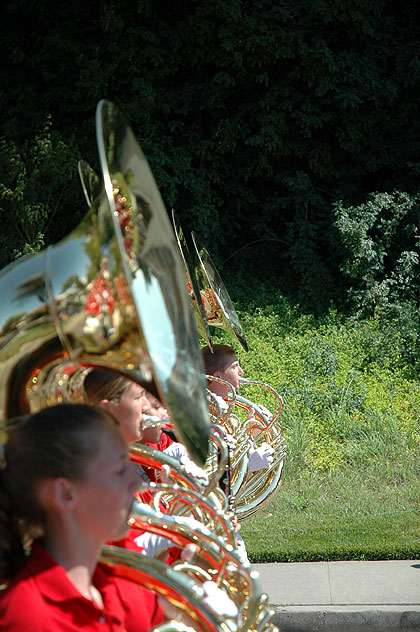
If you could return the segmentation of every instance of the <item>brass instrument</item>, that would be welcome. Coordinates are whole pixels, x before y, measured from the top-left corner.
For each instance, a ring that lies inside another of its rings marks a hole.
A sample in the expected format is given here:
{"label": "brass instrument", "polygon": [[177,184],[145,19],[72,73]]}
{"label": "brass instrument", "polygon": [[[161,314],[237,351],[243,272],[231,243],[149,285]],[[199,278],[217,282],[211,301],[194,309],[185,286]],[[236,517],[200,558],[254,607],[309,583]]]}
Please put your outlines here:
{"label": "brass instrument", "polygon": [[248,351],[248,346],[238,316],[225,286],[204,245],[200,243],[199,239],[194,232],[191,234],[196,254],[195,272],[205,310],[206,318],[209,325],[221,328],[233,334],[245,351]]}
{"label": "brass instrument", "polygon": [[212,581],[225,590],[238,609],[243,630],[251,628],[250,614],[257,609],[262,597],[258,583],[258,574],[243,566],[242,562],[231,545],[225,542],[206,527],[183,517],[164,515],[147,506],[136,504],[132,516],[133,522],[141,528],[147,529],[158,535],[168,538],[175,544],[182,547],[193,543],[195,550],[193,558],[187,561],[176,562],[173,567],[181,573],[185,574],[201,583],[205,581]]}
{"label": "brass instrument", "polygon": [[209,347],[212,348],[211,339],[205,311],[199,287],[198,286],[192,258],[190,254],[187,242],[174,209],[172,209],[172,220],[176,237],[177,237],[178,246],[184,263],[186,280],[188,291],[190,295],[193,308],[196,319],[197,327],[199,332]]}
{"label": "brass instrument", "polygon": [[279,393],[271,386],[261,381],[245,379],[241,377],[240,382],[241,386],[254,385],[262,387],[272,393],[278,401],[278,408],[275,414],[273,414],[269,411],[238,394],[237,393],[235,402],[237,406],[249,412],[252,411],[255,421],[255,425],[251,426],[254,438],[265,437],[266,433],[279,419],[283,409],[283,400]]}
{"label": "brass instrument", "polygon": [[4,298],[0,318],[0,418],[14,417],[62,401],[82,401],[83,367],[99,366],[131,378],[157,393],[169,410],[180,437],[195,460],[203,464],[207,454],[209,425],[201,353],[176,240],[150,169],[130,130],[114,105],[101,101],[97,110],[98,143],[105,185],[81,224],[66,238],[37,255],[24,257],[6,267],[0,274],[0,289]]}
{"label": "brass instrument", "polygon": [[[205,584],[185,569],[181,571],[172,569],[159,560],[147,558],[139,554],[116,547],[106,546],[103,551],[100,561],[111,565],[115,574],[137,582],[153,590],[164,597],[191,621],[192,629],[201,632],[233,632],[249,630],[255,632],[273,632],[278,629],[270,623],[275,611],[267,607],[266,598],[260,591],[255,574],[249,573],[249,586],[252,590],[234,616],[219,615],[210,607],[205,599]],[[168,623],[158,627],[154,630],[168,630]],[[169,630],[175,629],[172,622],[169,625]],[[185,623],[180,629],[185,630]]]}
{"label": "brass instrument", "polygon": [[[83,377],[91,367],[100,367],[132,379],[156,394],[168,409],[181,439],[194,459],[202,465],[208,454],[209,418],[202,360],[190,300],[185,285],[185,272],[174,234],[147,162],[131,131],[113,104],[102,100],[98,105],[96,121],[103,185],[82,162],[79,167],[89,211],[79,226],[64,239],[38,254],[21,258],[0,272],[0,289],[3,299],[0,317],[0,424],[5,428],[13,426],[19,416],[64,401],[83,401]],[[133,517],[139,526],[159,531],[179,542],[194,542],[198,549],[196,562],[179,563],[176,571],[161,562],[115,547],[106,547],[102,557],[116,572],[158,592],[188,615],[194,629],[205,632],[247,630],[265,632],[274,629],[269,622],[274,614],[268,608],[255,574],[241,565],[235,552],[234,536],[227,500],[216,486],[217,475],[204,490],[177,465],[160,456],[160,462],[170,465],[174,485],[151,484],[157,505],[161,494],[170,499],[167,518],[152,508],[140,510]],[[238,615],[229,619],[217,616],[203,600],[203,583],[209,578],[216,578],[220,586],[238,607]],[[141,446],[130,446],[130,452],[156,464],[158,457]],[[198,517],[203,525],[188,528],[182,517],[188,514]],[[224,441],[216,431],[212,442],[220,451]],[[177,630],[177,624],[163,624],[162,629]]]}
{"label": "brass instrument", "polygon": [[78,171],[80,180],[82,185],[82,189],[89,209],[91,208],[97,198],[102,194],[103,184],[91,166],[85,160],[79,160],[78,165]]}
{"label": "brass instrument", "polygon": [[[256,385],[266,389],[275,396],[278,402],[278,410],[274,415],[269,411],[238,394],[232,385],[218,377],[212,376],[206,376],[209,381],[215,381],[223,384],[228,394],[225,410],[213,421],[222,425],[235,440],[235,447],[231,450],[230,467],[230,482],[231,494],[235,501],[234,506],[236,514],[239,520],[243,520],[253,515],[267,505],[278,489],[282,479],[284,460],[286,453],[286,446],[279,420],[283,407],[282,397],[271,387],[263,382],[241,379],[241,385]],[[249,449],[256,449],[261,440],[267,442],[273,450],[273,461],[265,468],[251,473],[249,466]],[[241,421],[240,417],[235,413],[235,406],[253,415],[249,418]]]}

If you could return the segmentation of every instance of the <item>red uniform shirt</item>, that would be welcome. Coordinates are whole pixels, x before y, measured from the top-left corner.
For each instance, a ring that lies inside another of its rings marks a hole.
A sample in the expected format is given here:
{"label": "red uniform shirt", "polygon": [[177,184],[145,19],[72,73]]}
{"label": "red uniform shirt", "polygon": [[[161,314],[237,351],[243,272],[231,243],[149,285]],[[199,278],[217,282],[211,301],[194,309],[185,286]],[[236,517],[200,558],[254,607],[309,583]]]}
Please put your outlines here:
{"label": "red uniform shirt", "polygon": [[5,590],[0,591],[0,631],[5,632],[91,632],[146,632],[163,621],[163,615],[154,593],[132,582],[112,576],[112,569],[100,564],[96,568],[92,582],[102,595],[104,605],[103,609],[82,595],[68,578],[64,570],[43,548],[39,543],[35,543],[31,555],[25,565]]}
{"label": "red uniform shirt", "polygon": [[[171,445],[174,441],[166,434],[162,432],[161,440],[157,443],[147,443],[145,444],[159,451],[163,451]],[[149,478],[153,482],[157,482],[157,472],[153,467],[149,467],[143,466],[143,468],[146,472]]]}

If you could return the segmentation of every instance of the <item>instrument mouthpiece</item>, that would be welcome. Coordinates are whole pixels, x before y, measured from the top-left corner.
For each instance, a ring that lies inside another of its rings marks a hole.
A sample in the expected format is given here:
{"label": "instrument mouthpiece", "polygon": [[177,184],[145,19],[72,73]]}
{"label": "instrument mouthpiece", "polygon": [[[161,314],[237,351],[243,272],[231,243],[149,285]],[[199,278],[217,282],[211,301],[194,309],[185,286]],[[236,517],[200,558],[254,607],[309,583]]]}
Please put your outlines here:
{"label": "instrument mouthpiece", "polygon": [[163,418],[156,416],[149,415],[143,414],[142,417],[142,424],[143,428],[160,427],[158,426],[164,427],[169,423],[171,423],[171,419],[169,417]]}

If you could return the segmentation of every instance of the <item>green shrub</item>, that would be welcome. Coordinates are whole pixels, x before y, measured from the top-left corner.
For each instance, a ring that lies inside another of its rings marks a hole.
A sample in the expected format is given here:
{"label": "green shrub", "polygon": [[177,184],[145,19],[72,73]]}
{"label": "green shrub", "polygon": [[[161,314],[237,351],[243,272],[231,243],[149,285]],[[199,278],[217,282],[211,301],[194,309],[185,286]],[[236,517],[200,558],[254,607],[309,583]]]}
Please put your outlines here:
{"label": "green shrub", "polygon": [[0,236],[0,269],[8,263],[22,255],[36,252],[65,234],[66,228],[70,231],[87,210],[85,205],[78,203],[82,199],[81,188],[77,175],[77,151],[74,144],[65,144],[58,135],[52,131],[51,121],[48,119],[44,127],[30,142],[26,142],[20,150],[14,142],[0,138],[0,218],[2,229]]}

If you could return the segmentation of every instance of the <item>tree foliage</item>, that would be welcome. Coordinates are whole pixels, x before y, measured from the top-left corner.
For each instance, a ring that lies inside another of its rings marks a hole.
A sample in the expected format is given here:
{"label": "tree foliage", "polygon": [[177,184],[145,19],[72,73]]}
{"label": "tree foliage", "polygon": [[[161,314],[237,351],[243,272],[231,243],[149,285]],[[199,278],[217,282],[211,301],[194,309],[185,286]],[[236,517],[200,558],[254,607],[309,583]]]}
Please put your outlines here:
{"label": "tree foliage", "polygon": [[[81,156],[97,168],[93,113],[100,98],[111,98],[125,114],[147,156],[167,206],[176,208],[185,232],[194,229],[202,238],[226,277],[233,266],[279,277],[296,299],[321,309],[341,297],[353,282],[339,271],[348,250],[334,223],[338,199],[350,210],[365,204],[370,192],[404,191],[415,196],[418,187],[419,141],[418,131],[420,67],[417,28],[420,6],[413,0],[398,4],[395,0],[359,0],[347,4],[339,0],[183,0],[154,0],[53,3],[47,0],[32,3],[10,0],[3,10],[0,45],[3,80],[0,95],[0,127],[6,149],[26,160],[24,151],[48,122],[64,147],[75,151],[65,174],[51,173],[50,181],[59,177],[62,194],[47,214],[59,228],[45,236],[42,218],[37,222],[44,242],[64,235],[69,228],[69,217],[79,220],[85,207],[74,167]],[[0,156],[3,172],[10,170],[7,150]],[[6,256],[22,250],[20,236]],[[239,263],[234,253],[250,242]],[[1,179],[7,190],[12,189],[6,173]],[[21,167],[26,179],[33,177]],[[27,204],[37,205],[35,196]]]}

